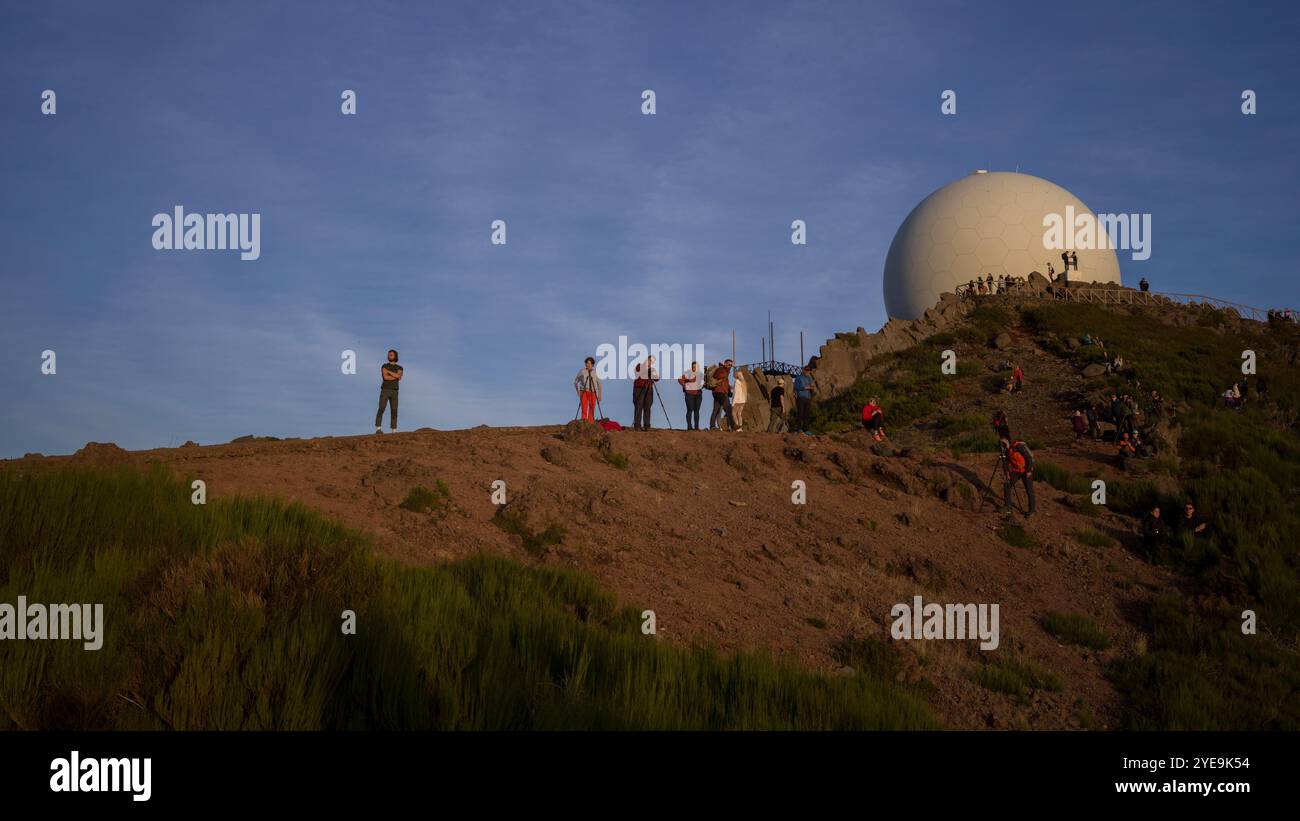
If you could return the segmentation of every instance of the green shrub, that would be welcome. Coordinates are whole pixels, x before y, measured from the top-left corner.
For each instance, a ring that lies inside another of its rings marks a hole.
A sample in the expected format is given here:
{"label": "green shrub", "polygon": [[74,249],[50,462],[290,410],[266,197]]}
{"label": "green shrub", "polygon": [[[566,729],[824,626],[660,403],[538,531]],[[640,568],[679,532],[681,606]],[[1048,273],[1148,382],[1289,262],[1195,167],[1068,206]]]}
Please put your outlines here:
{"label": "green shrub", "polygon": [[1080,646],[1099,651],[1108,648],[1111,642],[1102,629],[1086,617],[1078,614],[1048,613],[1042,617],[1041,624],[1046,631],[1062,643]]}
{"label": "green shrub", "polygon": [[1024,659],[1004,659],[986,663],[976,668],[973,677],[976,682],[987,689],[1009,695],[1019,702],[1026,702],[1030,690],[1043,690],[1057,692],[1063,690],[1063,683],[1058,676]]}
{"label": "green shrub", "polygon": [[1091,492],[1091,483],[1080,477],[1074,476],[1057,464],[1041,459],[1036,459],[1034,467],[1034,480],[1044,482],[1056,489],[1070,494],[1087,494]]}
{"label": "green shrub", "polygon": [[[0,642],[0,729],[354,730],[563,729],[846,729],[931,728],[936,724],[919,698],[863,665],[851,678],[815,674],[754,653],[720,654],[705,647],[683,648],[642,636],[637,608],[624,607],[586,576],[481,556],[436,566],[417,566],[375,557],[363,536],[302,507],[264,498],[228,498],[192,506],[188,483],[163,474],[65,469],[24,478],[0,469],[0,601],[103,602],[106,627],[100,652],[85,652],[80,642]],[[340,612],[356,614],[357,636],[342,634]]]}
{"label": "green shrub", "polygon": [[610,451],[603,456],[605,462],[614,467],[621,470],[626,470],[629,464],[628,459],[624,454],[618,452]]}
{"label": "green shrub", "polygon": [[500,508],[492,520],[503,532],[519,537],[525,550],[531,555],[539,557],[544,554],[548,546],[561,543],[566,534],[565,528],[558,524],[552,523],[539,532],[532,529],[521,515],[508,506]]}
{"label": "green shrub", "polygon": [[1226,604],[1215,609],[1190,607],[1181,595],[1163,595],[1148,604],[1142,625],[1154,637],[1145,654],[1120,661],[1111,676],[1128,701],[1120,727],[1132,730],[1300,730],[1300,701],[1294,694],[1300,691],[1300,656],[1282,646],[1265,631],[1253,636],[1242,634],[1239,608]]}
{"label": "green shrub", "polygon": [[1007,543],[1015,547],[1030,549],[1037,549],[1040,545],[1039,540],[1021,525],[1012,523],[1003,523],[996,531],[998,536]]}
{"label": "green shrub", "polygon": [[954,457],[969,453],[997,453],[999,446],[999,441],[994,432],[987,430],[980,431],[966,434],[954,440],[950,446],[950,450]]}
{"label": "green shrub", "polygon": [[433,513],[438,511],[446,500],[450,498],[450,489],[440,478],[436,483],[436,490],[432,490],[422,485],[418,485],[411,489],[399,507],[418,513]]}
{"label": "green shrub", "polygon": [[1114,543],[1113,539],[1105,534],[1090,528],[1082,528],[1072,531],[1071,536],[1079,543],[1086,546],[1101,548],[1111,547]]}

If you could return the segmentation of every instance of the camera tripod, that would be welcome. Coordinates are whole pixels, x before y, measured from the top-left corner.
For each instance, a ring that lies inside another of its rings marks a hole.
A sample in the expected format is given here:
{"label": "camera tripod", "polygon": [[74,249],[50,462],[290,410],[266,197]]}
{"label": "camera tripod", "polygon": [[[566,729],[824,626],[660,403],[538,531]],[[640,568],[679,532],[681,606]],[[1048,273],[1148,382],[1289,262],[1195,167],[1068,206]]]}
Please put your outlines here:
{"label": "camera tripod", "polygon": [[1000,471],[1004,481],[1002,497],[1005,503],[1005,488],[1010,486],[1014,502],[1012,507],[1019,512],[1023,512],[1021,504],[1021,490],[1012,479],[1007,456],[1005,450],[1000,450],[998,461],[984,486],[984,493],[981,498],[981,502],[977,512],[982,510],[990,495],[997,497],[994,493],[992,483]]}
{"label": "camera tripod", "polygon": [[[595,390],[595,387],[591,380],[590,373],[586,377],[586,383],[583,391],[592,393],[594,395],[598,414],[597,420],[605,418],[599,397],[599,391]],[[580,393],[579,398],[578,408],[575,412],[574,421],[578,420],[582,407],[582,398]]]}

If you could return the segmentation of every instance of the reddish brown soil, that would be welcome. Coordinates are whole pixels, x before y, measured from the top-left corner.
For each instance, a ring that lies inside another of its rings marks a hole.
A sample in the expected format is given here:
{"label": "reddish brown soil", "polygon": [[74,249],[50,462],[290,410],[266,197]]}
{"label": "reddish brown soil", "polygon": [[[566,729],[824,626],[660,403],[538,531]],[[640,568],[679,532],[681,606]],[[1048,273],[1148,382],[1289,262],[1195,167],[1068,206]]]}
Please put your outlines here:
{"label": "reddish brown soil", "polygon": [[[952,459],[921,429],[891,431],[894,444],[914,445],[909,456],[877,456],[862,432],[816,437],[754,433],[621,432],[609,435],[608,446],[629,459],[625,471],[604,461],[595,435],[566,439],[560,428],[487,428],[197,446],[132,453],[101,447],[70,458],[95,463],[158,460],[207,483],[209,497],[261,493],[304,502],[373,535],[377,550],[405,561],[426,564],[484,552],[581,571],[597,578],[629,605],[655,610],[660,634],[672,642],[706,642],[723,649],[762,648],[800,664],[834,672],[833,647],[843,637],[889,637],[890,608],[919,594],[928,602],[1000,604],[1001,649],[982,653],[974,641],[898,641],[907,679],[933,684],[924,691],[943,722],[957,728],[1104,728],[1113,725],[1121,699],[1103,674],[1112,659],[1144,651],[1146,638],[1130,621],[1141,603],[1158,591],[1176,587],[1176,579],[1146,563],[1120,541],[1102,549],[1080,545],[1069,534],[1086,526],[1123,538],[1133,524],[1119,515],[1085,518],[1059,503],[1063,494],[1039,483],[1039,512],[1027,527],[1043,543],[1040,549],[1013,548],[994,533],[1002,517],[989,506],[979,512],[956,485],[979,488],[995,464],[990,454]],[[1069,366],[1019,339],[1009,353],[979,349],[960,354],[1021,361],[1029,379],[1026,393],[1011,397],[987,396],[974,379],[966,381],[945,411],[962,415],[1006,405],[1019,436],[1044,442],[1037,455],[1082,472],[1109,461],[1109,445],[1073,446],[1062,395],[1080,380]],[[979,664],[995,659],[1024,658],[1062,677],[1062,692],[1035,692],[1025,704],[983,688],[970,677]],[[505,480],[510,504],[536,531],[560,523],[565,538],[536,557],[494,523],[491,484]],[[1101,653],[1060,644],[1039,625],[1040,617],[1052,611],[1084,614],[1112,636],[1111,648]],[[412,486],[447,483],[452,500],[443,516],[415,513],[397,507]],[[807,482],[807,505],[791,503],[791,482]],[[948,484],[950,504],[933,494]]]}

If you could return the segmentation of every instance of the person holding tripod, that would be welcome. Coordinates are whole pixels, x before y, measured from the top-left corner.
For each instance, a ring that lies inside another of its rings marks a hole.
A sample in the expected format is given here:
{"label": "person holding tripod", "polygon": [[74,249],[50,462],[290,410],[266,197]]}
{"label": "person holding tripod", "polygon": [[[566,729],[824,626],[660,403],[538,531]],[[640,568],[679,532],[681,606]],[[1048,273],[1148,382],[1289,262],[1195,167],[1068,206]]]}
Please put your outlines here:
{"label": "person holding tripod", "polygon": [[601,381],[594,369],[595,361],[593,357],[586,357],[583,369],[579,371],[574,381],[575,390],[578,394],[581,417],[584,422],[595,422],[595,411],[602,398],[602,392]]}
{"label": "person holding tripod", "polygon": [[1034,458],[1032,452],[1025,443],[1017,440],[1013,441],[1005,435],[1000,440],[1000,457],[1002,461],[1004,476],[1004,507],[1010,510],[1014,482],[1023,483],[1027,498],[1027,517],[1033,515],[1036,509],[1033,481]]}
{"label": "person holding tripod", "polygon": [[682,387],[685,399],[686,411],[686,422],[687,430],[699,430],[699,422],[704,386],[704,375],[699,369],[698,362],[692,361],[691,369],[678,378],[678,382]]}
{"label": "person holding tripod", "polygon": [[657,370],[653,367],[654,357],[650,356],[643,362],[636,366],[633,389],[634,411],[634,430],[643,430],[647,431],[651,429],[651,413],[655,396],[655,384],[659,378]]}

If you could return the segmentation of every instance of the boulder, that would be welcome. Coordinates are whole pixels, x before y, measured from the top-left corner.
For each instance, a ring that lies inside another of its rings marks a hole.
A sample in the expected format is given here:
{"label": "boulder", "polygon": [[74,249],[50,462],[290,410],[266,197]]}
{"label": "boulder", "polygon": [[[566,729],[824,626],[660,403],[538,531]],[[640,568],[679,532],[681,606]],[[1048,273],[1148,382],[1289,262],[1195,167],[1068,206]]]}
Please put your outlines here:
{"label": "boulder", "polygon": [[994,347],[1000,350],[1008,348],[1012,343],[1012,339],[1009,333],[1004,331],[1000,333],[994,338],[993,343]]}
{"label": "boulder", "polygon": [[1102,376],[1106,373],[1106,369],[1104,365],[1099,363],[1093,363],[1088,365],[1083,369],[1082,374],[1085,378],[1096,378]]}

